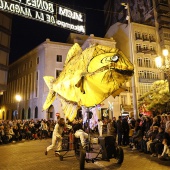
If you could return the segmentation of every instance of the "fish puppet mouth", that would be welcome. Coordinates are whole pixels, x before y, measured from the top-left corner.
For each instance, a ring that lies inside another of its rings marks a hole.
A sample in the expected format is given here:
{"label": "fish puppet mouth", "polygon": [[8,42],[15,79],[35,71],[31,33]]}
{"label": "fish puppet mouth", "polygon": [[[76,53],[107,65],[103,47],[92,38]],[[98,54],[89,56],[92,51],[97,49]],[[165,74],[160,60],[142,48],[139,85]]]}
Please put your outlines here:
{"label": "fish puppet mouth", "polygon": [[124,57],[124,54],[120,51],[116,52],[118,53],[108,53],[104,54],[105,56],[103,57],[103,54],[98,56],[94,57],[91,61],[88,68],[88,72],[92,74],[92,75],[103,72],[105,74],[103,80],[107,81],[111,81],[112,79],[124,77],[126,79],[130,78],[133,74],[134,73],[134,69],[132,64],[128,59]]}

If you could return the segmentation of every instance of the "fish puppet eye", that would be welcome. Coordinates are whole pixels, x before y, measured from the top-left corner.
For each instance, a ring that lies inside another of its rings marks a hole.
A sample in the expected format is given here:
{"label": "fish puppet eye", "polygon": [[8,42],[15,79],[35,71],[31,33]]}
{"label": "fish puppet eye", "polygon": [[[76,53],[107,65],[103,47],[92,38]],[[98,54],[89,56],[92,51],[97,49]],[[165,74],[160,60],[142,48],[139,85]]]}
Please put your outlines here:
{"label": "fish puppet eye", "polygon": [[107,57],[103,58],[101,61],[101,63],[105,63],[116,62],[119,60],[119,56],[117,55],[113,55],[115,56]]}
{"label": "fish puppet eye", "polygon": [[119,57],[117,55],[113,55],[115,56],[111,57],[111,60],[114,62],[118,61]]}

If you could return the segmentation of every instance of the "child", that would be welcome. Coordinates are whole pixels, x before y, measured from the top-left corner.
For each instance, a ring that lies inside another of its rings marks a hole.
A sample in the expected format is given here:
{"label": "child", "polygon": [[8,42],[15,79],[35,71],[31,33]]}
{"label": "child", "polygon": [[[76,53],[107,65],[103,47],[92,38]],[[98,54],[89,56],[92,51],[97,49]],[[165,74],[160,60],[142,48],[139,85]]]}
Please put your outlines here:
{"label": "child", "polygon": [[162,156],[158,156],[159,159],[164,160],[170,160],[170,150],[167,144],[167,139],[163,139],[162,143],[164,146],[163,151],[161,155]]}

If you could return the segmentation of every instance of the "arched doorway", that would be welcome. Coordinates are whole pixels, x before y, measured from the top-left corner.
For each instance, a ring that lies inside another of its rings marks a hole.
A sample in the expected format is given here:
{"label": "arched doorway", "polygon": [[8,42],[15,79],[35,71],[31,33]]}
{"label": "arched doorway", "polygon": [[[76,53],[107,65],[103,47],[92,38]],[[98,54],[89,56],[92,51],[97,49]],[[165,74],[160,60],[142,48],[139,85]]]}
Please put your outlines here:
{"label": "arched doorway", "polygon": [[51,105],[48,110],[48,114],[47,118],[50,119],[54,119],[54,107],[55,106]]}
{"label": "arched doorway", "polygon": [[22,120],[25,119],[25,111],[23,107],[22,112]]}
{"label": "arched doorway", "polygon": [[10,112],[11,111],[7,110],[6,120],[9,120]]}
{"label": "arched doorway", "polygon": [[38,107],[36,105],[35,110],[35,114],[34,118],[38,118]]}
{"label": "arched doorway", "polygon": [[29,106],[28,111],[28,119],[32,118],[31,117],[31,108]]}
{"label": "arched doorway", "polygon": [[5,112],[3,110],[2,115],[2,119],[5,120]]}

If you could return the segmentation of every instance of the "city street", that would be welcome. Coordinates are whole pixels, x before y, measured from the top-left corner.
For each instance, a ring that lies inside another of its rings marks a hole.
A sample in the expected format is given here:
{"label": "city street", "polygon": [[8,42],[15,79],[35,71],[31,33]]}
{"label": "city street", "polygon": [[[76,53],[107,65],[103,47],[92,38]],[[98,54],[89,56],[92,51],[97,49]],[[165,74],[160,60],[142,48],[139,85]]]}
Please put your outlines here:
{"label": "city street", "polygon": [[[1,155],[0,162],[0,170],[55,170],[59,169],[64,170],[79,170],[79,163],[75,157],[76,156],[64,158],[63,161],[60,161],[59,158],[54,155],[54,151],[50,151],[46,157],[44,154],[44,152],[47,146],[51,144],[51,139],[42,139],[44,140],[39,140],[20,142],[0,145],[0,151]],[[162,161],[158,160],[155,156],[154,158],[149,155],[135,151],[131,151],[130,147],[123,147],[124,151],[124,161],[121,166],[115,163],[116,159],[113,159],[109,162],[104,161],[100,161],[93,163],[85,163],[85,169],[90,170],[109,170],[113,169],[126,170],[169,170],[170,166],[170,161]],[[66,156],[73,155],[73,151],[70,151]]]}

